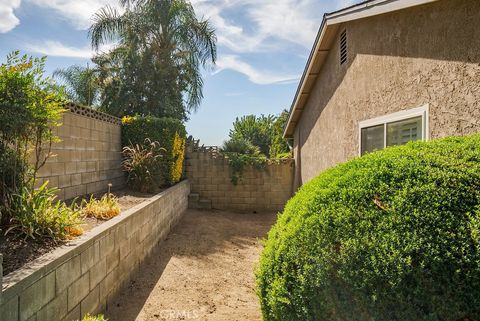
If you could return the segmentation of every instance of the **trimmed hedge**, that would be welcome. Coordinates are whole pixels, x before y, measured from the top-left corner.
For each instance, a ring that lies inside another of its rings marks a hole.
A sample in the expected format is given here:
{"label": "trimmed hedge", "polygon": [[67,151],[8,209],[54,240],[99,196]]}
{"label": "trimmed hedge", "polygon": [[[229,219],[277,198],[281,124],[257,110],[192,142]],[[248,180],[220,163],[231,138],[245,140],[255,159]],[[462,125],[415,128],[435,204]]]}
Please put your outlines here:
{"label": "trimmed hedge", "polygon": [[124,117],[122,120],[123,125],[122,130],[122,143],[124,147],[133,144],[144,144],[146,137],[153,141],[158,141],[161,147],[166,150],[163,161],[160,162],[162,167],[160,170],[164,175],[163,179],[167,185],[173,185],[182,179],[185,144],[186,140],[186,129],[182,122],[176,119],[170,118],[158,118],[150,116],[142,117],[138,116],[132,117]]}
{"label": "trimmed hedge", "polygon": [[461,138],[449,138],[426,143],[417,142],[372,153],[329,169],[302,187],[286,206],[277,223],[269,233],[257,272],[257,284],[264,320],[333,320],[406,321],[417,320],[467,321],[480,320],[480,135]]}

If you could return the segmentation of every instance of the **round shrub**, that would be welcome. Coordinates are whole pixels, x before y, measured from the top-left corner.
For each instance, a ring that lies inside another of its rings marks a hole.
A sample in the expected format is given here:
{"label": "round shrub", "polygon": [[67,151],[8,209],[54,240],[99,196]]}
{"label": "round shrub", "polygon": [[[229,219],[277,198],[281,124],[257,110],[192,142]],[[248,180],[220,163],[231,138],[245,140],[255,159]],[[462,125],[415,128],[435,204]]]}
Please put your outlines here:
{"label": "round shrub", "polygon": [[330,169],[303,186],[289,202],[268,236],[257,272],[257,284],[264,320],[341,320],[398,321],[425,320],[459,321],[480,320],[480,135],[461,138],[449,138],[426,143],[418,142],[365,155]]}

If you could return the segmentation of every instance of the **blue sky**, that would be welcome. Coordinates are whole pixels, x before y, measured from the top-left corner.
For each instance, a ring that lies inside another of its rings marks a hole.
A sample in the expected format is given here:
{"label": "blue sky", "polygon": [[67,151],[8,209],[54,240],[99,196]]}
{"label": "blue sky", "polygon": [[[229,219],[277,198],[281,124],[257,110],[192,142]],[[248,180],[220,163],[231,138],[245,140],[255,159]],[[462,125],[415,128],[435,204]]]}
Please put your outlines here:
{"label": "blue sky", "polygon": [[[187,124],[187,131],[206,145],[219,145],[227,138],[229,129],[236,117],[249,114],[277,114],[290,106],[324,12],[329,12],[350,5],[355,0],[193,0],[192,2],[198,15],[208,18],[217,30],[218,44],[218,60],[215,69],[204,71],[205,85],[203,102],[197,113],[192,114]],[[93,53],[90,48],[87,32],[92,14],[107,4],[117,5],[117,1],[101,0],[0,0],[0,55],[2,61],[9,52],[16,50],[33,55],[48,55],[47,72],[74,64],[86,65]]]}

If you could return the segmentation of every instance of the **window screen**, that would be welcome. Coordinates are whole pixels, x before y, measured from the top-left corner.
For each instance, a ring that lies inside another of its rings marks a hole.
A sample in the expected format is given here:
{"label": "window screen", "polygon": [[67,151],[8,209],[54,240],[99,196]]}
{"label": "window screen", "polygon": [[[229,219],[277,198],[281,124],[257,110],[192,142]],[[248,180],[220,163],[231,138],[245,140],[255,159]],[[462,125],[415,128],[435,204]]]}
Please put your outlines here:
{"label": "window screen", "polygon": [[388,123],[387,126],[387,146],[401,145],[405,144],[410,141],[422,140],[422,117],[420,116],[418,117],[409,119],[396,122]]}
{"label": "window screen", "polygon": [[367,152],[372,152],[376,150],[383,149],[385,143],[384,139],[384,135],[385,131],[384,132],[385,125],[381,123],[381,125],[364,128],[361,129],[361,155],[365,154]]}
{"label": "window screen", "polygon": [[408,143],[406,142],[421,140],[425,139],[424,134],[424,116],[417,116],[397,121],[390,121],[386,120],[376,125],[361,128],[361,147],[361,155],[390,146],[401,145]]}

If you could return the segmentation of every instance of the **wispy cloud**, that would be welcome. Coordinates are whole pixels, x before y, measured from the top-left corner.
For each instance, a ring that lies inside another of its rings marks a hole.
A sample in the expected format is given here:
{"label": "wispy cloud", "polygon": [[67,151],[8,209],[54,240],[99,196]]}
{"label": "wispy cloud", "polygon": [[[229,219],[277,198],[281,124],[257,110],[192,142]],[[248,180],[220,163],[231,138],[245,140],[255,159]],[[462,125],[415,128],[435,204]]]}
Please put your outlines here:
{"label": "wispy cloud", "polygon": [[238,56],[234,55],[223,55],[218,59],[217,64],[218,68],[216,72],[219,72],[223,70],[232,70],[238,72],[247,76],[250,81],[256,84],[262,85],[271,84],[275,84],[290,83],[294,82],[298,80],[298,75],[272,73],[272,72],[265,70],[260,70],[255,68],[251,65],[241,60]]}
{"label": "wispy cloud", "polygon": [[72,24],[76,28],[80,30],[87,29],[91,24],[91,18],[99,9],[107,5],[110,5],[119,8],[118,1],[104,0],[27,0],[41,7],[52,9],[56,13],[63,17],[68,22]]}
{"label": "wispy cloud", "polygon": [[[218,39],[219,55],[217,72],[228,69],[233,70],[246,75],[251,82],[258,84],[266,84],[292,82],[298,79],[298,69],[291,72],[278,72],[279,68],[273,63],[266,64],[261,68],[254,67],[258,64],[252,64],[250,58],[253,55],[261,60],[264,53],[271,57],[277,53],[289,52],[293,55],[298,55],[308,51],[313,42],[324,12],[334,10],[351,4],[359,0],[203,0],[191,0],[198,14],[209,19],[215,27]],[[103,0],[25,0],[42,7],[48,8],[78,29],[86,29],[90,26],[92,15],[102,7],[108,4],[118,6],[118,1]],[[94,54],[89,47],[77,47],[67,46],[57,41],[52,40],[42,43],[36,43],[28,46],[29,50],[45,55],[78,58],[89,58]],[[13,10],[19,6],[21,0],[0,0],[0,32],[6,32],[19,23]]]}
{"label": "wispy cloud", "polygon": [[20,6],[21,2],[20,0],[0,0],[0,33],[6,33],[10,31],[14,28],[20,23],[19,19],[15,16],[14,11],[16,9]]}
{"label": "wispy cloud", "polygon": [[[269,1],[247,0],[192,0],[198,14],[208,17],[216,28],[220,46],[226,47],[236,53],[271,51],[284,49],[286,45],[291,44],[298,45],[308,49],[312,44],[325,11],[331,11],[353,3],[357,0],[283,0]],[[231,11],[242,12],[242,18],[236,21],[228,18]]]}
{"label": "wispy cloud", "polygon": [[209,19],[216,29],[220,51],[218,63],[219,71],[229,69],[246,75],[250,81],[257,84],[288,83],[297,81],[300,76],[294,73],[279,73],[275,65],[270,63],[260,70],[245,61],[249,61],[246,55],[257,55],[277,53],[291,52],[291,54],[307,52],[312,45],[321,22],[324,12],[334,10],[351,4],[359,0],[283,0],[269,1],[247,0],[191,0],[198,14]]}
{"label": "wispy cloud", "polygon": [[[39,44],[29,44],[25,45],[26,49],[32,52],[37,53],[44,55],[58,57],[81,58],[85,59],[89,59],[94,56],[96,52],[88,46],[82,47],[74,47],[65,45],[58,41],[48,40]],[[108,45],[100,48],[99,52],[107,51],[113,47],[113,45]]]}

